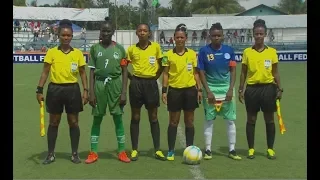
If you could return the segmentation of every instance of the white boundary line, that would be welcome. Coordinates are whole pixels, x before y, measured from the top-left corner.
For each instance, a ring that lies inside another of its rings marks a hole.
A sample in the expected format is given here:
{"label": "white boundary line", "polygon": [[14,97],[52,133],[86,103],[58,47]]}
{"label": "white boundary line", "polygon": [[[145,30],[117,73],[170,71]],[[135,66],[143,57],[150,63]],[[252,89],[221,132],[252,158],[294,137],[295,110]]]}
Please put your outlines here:
{"label": "white boundary line", "polygon": [[[191,166],[190,164],[189,169],[189,170],[193,177],[193,179],[205,180],[205,179],[204,175],[200,169],[200,166],[198,165],[193,165]],[[178,139],[179,142],[181,147],[184,148],[186,147],[185,134],[184,136],[183,129],[181,127],[180,122],[179,125],[177,129],[177,133]],[[160,94],[161,92],[162,85],[159,80],[157,80],[157,83],[159,88]],[[161,94],[160,95],[161,97]]]}

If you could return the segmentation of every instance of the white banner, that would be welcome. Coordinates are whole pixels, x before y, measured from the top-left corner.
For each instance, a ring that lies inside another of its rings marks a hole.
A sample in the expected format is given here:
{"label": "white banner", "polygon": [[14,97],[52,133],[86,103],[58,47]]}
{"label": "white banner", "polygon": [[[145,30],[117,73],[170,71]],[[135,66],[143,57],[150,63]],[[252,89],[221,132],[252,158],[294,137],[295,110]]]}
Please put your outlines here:
{"label": "white banner", "polygon": [[24,20],[57,20],[68,19],[72,21],[104,21],[104,18],[109,16],[109,9],[107,8],[98,8],[82,9],[72,8],[50,7],[23,7],[13,6],[13,19]]}

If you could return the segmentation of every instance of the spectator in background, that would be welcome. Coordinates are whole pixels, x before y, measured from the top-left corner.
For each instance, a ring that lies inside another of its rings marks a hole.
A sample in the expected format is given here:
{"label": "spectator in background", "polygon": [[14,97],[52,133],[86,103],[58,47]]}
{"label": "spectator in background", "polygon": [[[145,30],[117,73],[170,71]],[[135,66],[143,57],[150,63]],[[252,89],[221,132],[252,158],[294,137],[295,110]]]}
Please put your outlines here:
{"label": "spectator in background", "polygon": [[28,22],[26,21],[24,21],[23,30],[25,33],[27,31],[28,27]]}
{"label": "spectator in background", "polygon": [[161,44],[165,44],[166,40],[165,42],[165,36],[163,31],[161,31],[160,36],[160,40]]}
{"label": "spectator in background", "polygon": [[15,20],[14,23],[14,30],[15,32],[19,32],[20,30],[20,24],[19,20]]}
{"label": "spectator in background", "polygon": [[170,47],[171,43],[174,47],[174,42],[172,37],[170,37],[168,47]]}
{"label": "spectator in background", "polygon": [[81,39],[85,39],[86,37],[86,29],[87,28],[83,27],[81,29]]}
{"label": "spectator in background", "polygon": [[30,52],[34,52],[34,49],[32,45],[30,45],[29,50]]}
{"label": "spectator in background", "polygon": [[197,35],[196,31],[193,31],[192,38],[192,44],[196,43],[197,39]]}
{"label": "spectator in background", "polygon": [[41,24],[40,27],[41,34],[40,37],[42,38],[44,35],[46,31],[47,24],[45,22]]}
{"label": "spectator in background", "polygon": [[269,42],[273,42],[275,38],[274,35],[274,34],[272,30],[271,28],[268,34],[269,40]]}
{"label": "spectator in background", "polygon": [[252,40],[252,33],[250,29],[248,29],[247,32],[247,42],[250,42],[251,44]]}
{"label": "spectator in background", "polygon": [[236,29],[233,34],[233,40],[234,38],[233,42],[236,43],[238,42],[238,36],[239,38],[238,33]]}
{"label": "spectator in background", "polygon": [[241,43],[245,42],[245,30],[243,29],[241,30],[240,31],[240,41]]}
{"label": "spectator in background", "polygon": [[229,29],[226,34],[227,38],[227,43],[232,43],[232,37],[231,39],[232,34]]}
{"label": "spectator in background", "polygon": [[201,34],[201,40],[205,40],[206,42],[207,36],[207,31],[204,29]]}
{"label": "spectator in background", "polygon": [[25,46],[26,45],[22,45],[21,50],[19,51],[24,52],[26,51]]}
{"label": "spectator in background", "polygon": [[47,51],[47,47],[43,44],[41,48],[41,52],[46,52]]}
{"label": "spectator in background", "polygon": [[33,32],[34,36],[34,42],[38,41],[39,33],[40,30],[38,26],[34,26]]}

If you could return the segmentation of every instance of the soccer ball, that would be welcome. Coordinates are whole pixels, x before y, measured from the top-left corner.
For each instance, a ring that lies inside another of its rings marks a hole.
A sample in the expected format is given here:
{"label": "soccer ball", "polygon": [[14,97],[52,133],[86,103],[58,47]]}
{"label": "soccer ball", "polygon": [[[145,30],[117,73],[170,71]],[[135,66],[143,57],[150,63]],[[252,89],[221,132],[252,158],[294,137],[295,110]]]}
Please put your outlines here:
{"label": "soccer ball", "polygon": [[202,158],[202,151],[196,146],[189,146],[184,150],[183,155],[183,162],[186,164],[193,165],[200,164],[200,162]]}

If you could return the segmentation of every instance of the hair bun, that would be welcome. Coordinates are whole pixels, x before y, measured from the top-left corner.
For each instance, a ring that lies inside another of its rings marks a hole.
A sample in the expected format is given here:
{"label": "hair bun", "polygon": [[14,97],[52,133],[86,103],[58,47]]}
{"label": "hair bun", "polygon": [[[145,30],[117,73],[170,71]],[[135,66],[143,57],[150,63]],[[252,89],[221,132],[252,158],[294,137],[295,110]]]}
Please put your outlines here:
{"label": "hair bun", "polygon": [[183,28],[187,30],[187,26],[185,24],[181,23],[182,24],[177,25],[176,30]]}
{"label": "hair bun", "polygon": [[72,22],[71,21],[67,19],[64,19],[59,22],[59,26],[71,26],[72,28]]}
{"label": "hair bun", "polygon": [[259,24],[265,25],[265,21],[261,19],[257,19],[254,23],[254,27],[255,26]]}

